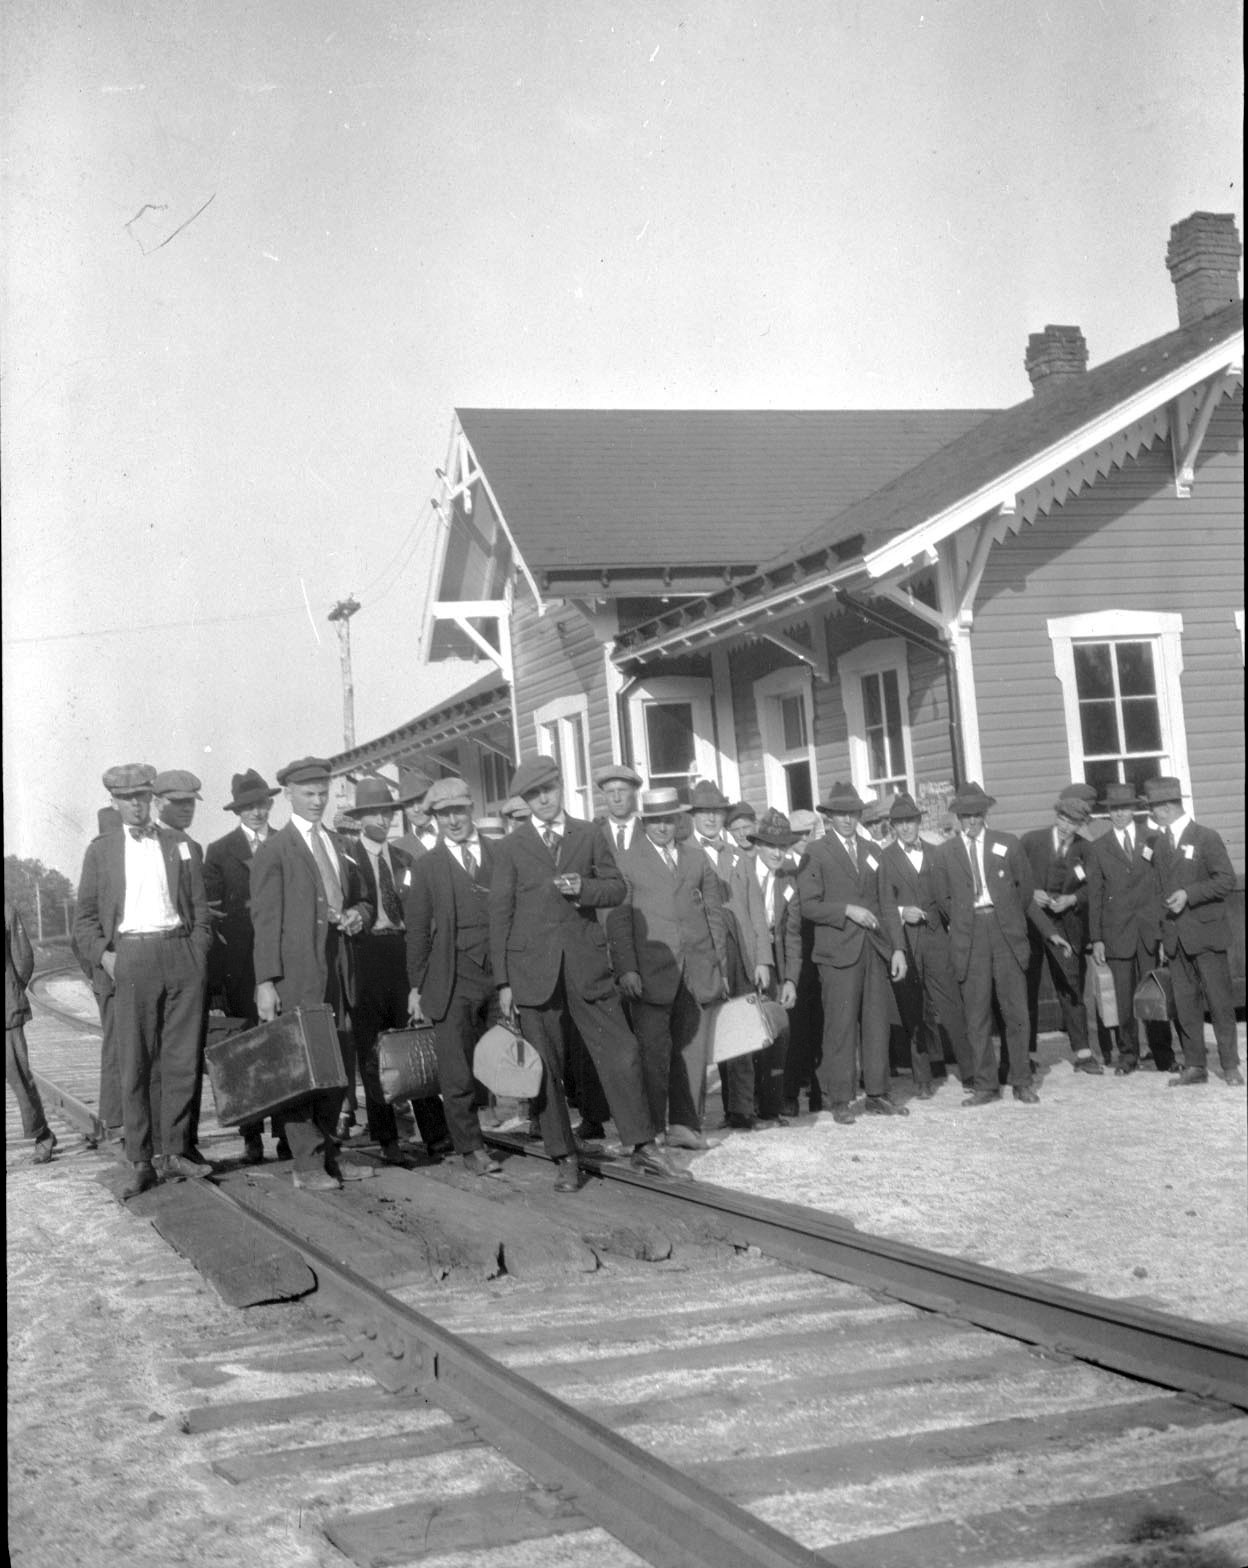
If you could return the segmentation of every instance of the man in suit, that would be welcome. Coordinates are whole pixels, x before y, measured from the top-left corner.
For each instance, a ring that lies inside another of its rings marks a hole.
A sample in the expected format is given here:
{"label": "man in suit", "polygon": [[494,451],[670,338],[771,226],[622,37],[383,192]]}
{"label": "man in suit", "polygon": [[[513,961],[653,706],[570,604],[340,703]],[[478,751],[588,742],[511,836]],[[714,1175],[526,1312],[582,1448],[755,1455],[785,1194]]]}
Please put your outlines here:
{"label": "man in suit", "polygon": [[613,980],[606,936],[595,911],[622,903],[628,890],[600,828],[564,815],[560,769],[552,757],[532,756],[521,760],[510,787],[529,806],[533,819],[521,823],[498,845],[489,898],[492,966],[504,1017],[517,1007],[525,1037],[541,1054],[545,1071],[538,1110],[545,1151],[557,1162],[556,1191],[577,1191],[579,1170],[564,1088],[568,1021],[576,1026],[597,1069],[621,1142],[633,1146],[632,1168],[669,1179],[688,1178],[655,1144],[656,1125],[647,1110],[637,1041],[627,1026]]}
{"label": "man in suit", "polygon": [[[120,1054],[116,1038],[114,1015],[115,988],[110,977],[101,965],[92,963],[89,957],[79,948],[76,930],[70,945],[90,982],[97,1002],[101,1026],[101,1051],[97,1114],[106,1138],[124,1138],[124,1103],[121,1085]],[[116,808],[110,805],[97,810],[97,838],[122,830],[122,822]],[[93,1136],[85,1140],[92,1148],[97,1143]]]}
{"label": "man in suit", "polygon": [[403,819],[406,830],[396,841],[398,847],[414,862],[430,851],[438,841],[437,830],[424,806],[425,799],[433,781],[423,774],[417,773],[409,781],[409,793],[395,803],[403,812]]}
{"label": "man in suit", "polygon": [[803,961],[802,921],[790,851],[803,835],[792,829],[788,817],[771,807],[750,828],[753,870],[760,888],[762,908],[770,950],[772,979],[765,993],[780,1003],[790,1023],[767,1048],[753,1054],[756,1121],[760,1127],[785,1125],[785,1080],[788,1053],[791,1047],[796,1005]]}
{"label": "man in suit", "polygon": [[1053,825],[1025,833],[1020,840],[1028,858],[1034,883],[1033,900],[1062,934],[1071,951],[1066,957],[1033,926],[1029,927],[1030,956],[1028,968],[1029,1052],[1034,1066],[1038,1028],[1038,997],[1046,967],[1059,1004],[1062,1026],[1071,1047],[1076,1073],[1103,1075],[1102,1059],[1089,1045],[1085,999],[1088,889],[1087,857],[1091,844],[1079,835],[1091,820],[1091,808],[1085,799],[1064,793],[1055,804]]}
{"label": "man in suit", "polygon": [[608,911],[606,926],[614,969],[640,1050],[642,1074],[650,1118],[656,1127],[667,1127],[667,1144],[696,1150],[710,1147],[701,1132],[707,1064],[706,1007],[724,999],[725,920],[717,876],[696,847],[675,841],[677,819],[687,810],[672,787],[640,792],[641,832],[615,857],[628,885],[629,899]]}
{"label": "man in suit", "polygon": [[[1092,843],[1086,857],[1089,932],[1093,960],[1109,967],[1113,980],[1118,1014],[1116,1075],[1125,1076],[1139,1069],[1139,1026],[1133,1015],[1133,992],[1152,967],[1160,938],[1160,917],[1153,862],[1144,856],[1147,842],[1134,817],[1141,804],[1134,785],[1110,782],[1104,793],[1111,829]],[[1165,1022],[1150,1022],[1144,1027],[1157,1071],[1169,1071],[1173,1063],[1171,1027]]]}
{"label": "man in suit", "polygon": [[1192,1086],[1207,1083],[1207,1055],[1204,1037],[1204,1012],[1208,1007],[1226,1085],[1242,1086],[1228,954],[1231,938],[1225,902],[1235,888],[1235,875],[1223,841],[1214,830],[1197,824],[1184,809],[1181,781],[1169,775],[1145,781],[1145,798],[1160,829],[1151,847],[1160,901],[1161,946],[1170,965],[1178,1033],[1183,1055],[1183,1069],[1170,1082],[1172,1086]]}
{"label": "man in suit", "polygon": [[439,830],[439,845],[411,865],[404,900],[409,991],[408,1006],[412,1016],[430,1019],[434,1029],[442,1101],[452,1146],[471,1175],[496,1175],[502,1167],[486,1152],[477,1113],[477,1084],[473,1074],[473,1049],[483,1033],[499,1021],[497,993],[491,966],[488,897],[497,841],[487,842],[476,830],[471,792],[463,779],[448,778],[437,781],[426,796],[426,808]]}
{"label": "man in suit", "polygon": [[724,831],[741,851],[748,853],[755,847],[750,838],[756,827],[759,819],[755,808],[745,801],[732,803],[725,814]]}
{"label": "man in suit", "polygon": [[150,821],[155,770],[143,763],[110,767],[103,780],[122,821],[123,831],[95,839],[87,850],[80,880],[75,928],[80,950],[107,973],[114,986],[114,1022],[120,1055],[126,1150],[133,1174],[123,1196],[133,1197],[155,1185],[152,1080],[159,1068],[159,1134],[166,1174],[184,1178],[207,1175],[211,1166],[193,1151],[191,1128],[211,926],[200,861],[183,832],[158,827]]}
{"label": "man in suit", "polygon": [[894,910],[879,908],[879,848],[858,832],[864,802],[852,785],[837,783],[819,808],[833,830],[808,846],[797,871],[801,914],[815,926],[813,955],[822,983],[824,1026],[819,1082],[837,1124],[852,1124],[860,1058],[867,1113],[906,1116],[906,1108],[892,1101],[889,1091],[889,980],[900,981],[907,971],[899,918]]}
{"label": "man in suit", "polygon": [[1026,976],[1030,952],[1028,923],[1068,957],[1070,945],[1033,898],[1034,886],[1030,864],[1017,837],[985,829],[986,812],[996,803],[977,783],[968,783],[953,798],[949,807],[958,823],[958,833],[939,848],[934,857],[932,884],[938,907],[949,931],[951,960],[960,988],[967,1027],[973,1073],[971,1093],[961,1103],[969,1108],[983,1106],[999,1100],[998,1068],[991,1048],[994,995],[1005,1025],[1005,1044],[1014,1099],[1026,1104],[1038,1103],[1028,1051],[1029,1035]]}
{"label": "man in suit", "polygon": [[[935,1092],[929,1039],[941,1046],[938,1060],[955,1059],[963,1081],[970,1087],[973,1075],[964,1013],[950,958],[948,936],[936,900],[932,877],[936,847],[923,841],[920,830],[921,814],[911,795],[903,792],[894,797],[888,814],[895,837],[880,853],[879,894],[881,908],[897,911],[905,939],[907,973],[894,989],[910,1054],[913,1077],[919,1099],[931,1098]],[[929,1014],[935,1027],[927,1025]]]}
{"label": "man in suit", "polygon": [[18,910],[5,900],[5,931],[6,1081],[17,1102],[21,1119],[23,1136],[35,1140],[33,1163],[40,1164],[50,1163],[58,1140],[48,1124],[38,1087],[30,1067],[24,1024],[33,1015],[26,992],[34,970],[34,954]]}
{"label": "man in suit", "polygon": [[[321,824],[329,799],[330,767],[324,758],[304,757],[289,764],[276,775],[291,808],[291,820],[259,846],[251,865],[251,907],[257,1016],[268,1023],[288,1008],[329,1005],[339,1034],[345,1028],[353,995],[352,952],[346,938],[356,936],[370,924],[374,913],[365,896],[359,869]],[[341,1168],[334,1137],[341,1090],[316,1091],[282,1113],[285,1134],[294,1159],[293,1185],[313,1191],[337,1190],[345,1175],[360,1176],[366,1172]]]}
{"label": "man in suit", "polygon": [[[213,918],[213,945],[208,956],[208,998],[220,1000],[226,1014],[250,1026],[259,1022],[255,999],[256,984],[253,957],[254,932],[250,910],[250,875],[253,858],[271,834],[269,823],[273,800],[280,790],[269,786],[258,772],[250,769],[232,777],[231,799],[224,809],[238,816],[239,826],[207,846],[204,858],[205,888]],[[263,1120],[241,1123],[239,1130],[244,1139],[244,1163],[257,1164],[264,1162]],[[279,1141],[279,1157],[283,1156],[279,1119],[275,1117],[273,1130]]]}

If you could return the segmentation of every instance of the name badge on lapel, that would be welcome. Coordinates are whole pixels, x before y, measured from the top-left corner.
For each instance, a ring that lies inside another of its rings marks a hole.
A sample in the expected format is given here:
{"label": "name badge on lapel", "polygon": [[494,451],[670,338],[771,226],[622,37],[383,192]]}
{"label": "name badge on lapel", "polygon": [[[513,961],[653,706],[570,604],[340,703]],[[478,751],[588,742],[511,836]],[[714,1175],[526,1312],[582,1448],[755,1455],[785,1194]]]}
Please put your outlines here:
{"label": "name badge on lapel", "polygon": [[1153,849],[1151,845],[1145,845],[1142,851],[1142,858],[1150,863],[1153,859]]}
{"label": "name badge on lapel", "polygon": [[179,858],[184,862],[188,862],[192,860],[192,855],[190,846],[187,841],[183,840],[178,843]]}
{"label": "name badge on lapel", "polygon": [[1086,881],[1086,874],[1082,865],[1076,865],[1074,868],[1074,875],[1079,882]]}
{"label": "name badge on lapel", "polygon": [[993,855],[1004,859],[1008,853],[1008,847],[1000,843],[994,843],[991,847]]}
{"label": "name badge on lapel", "polygon": [[411,872],[410,867],[404,870],[401,884],[405,889],[411,887]]}
{"label": "name badge on lapel", "polygon": [[1190,844],[1186,844],[1182,846],[1183,859],[1191,862],[1194,858],[1194,846]]}
{"label": "name badge on lapel", "polygon": [[869,868],[874,871],[878,870],[878,862],[872,855],[868,854],[865,857],[866,863]]}

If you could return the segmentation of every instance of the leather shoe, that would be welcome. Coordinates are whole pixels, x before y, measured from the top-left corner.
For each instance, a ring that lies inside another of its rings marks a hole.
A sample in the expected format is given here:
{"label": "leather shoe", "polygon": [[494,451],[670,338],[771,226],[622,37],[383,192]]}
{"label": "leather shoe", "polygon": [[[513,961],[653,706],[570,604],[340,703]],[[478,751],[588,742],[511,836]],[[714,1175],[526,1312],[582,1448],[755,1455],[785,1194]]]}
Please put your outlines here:
{"label": "leather shoe", "polygon": [[380,1144],[379,1155],[383,1163],[405,1169],[414,1169],[413,1162],[403,1151],[397,1141]]}
{"label": "leather shoe", "polygon": [[795,1097],[790,1099],[785,1099],[782,1106],[783,1116],[790,1118],[796,1118],[800,1115],[799,1102]]}
{"label": "leather shoe", "polygon": [[868,1095],[866,1099],[864,1109],[866,1113],[887,1116],[906,1116],[910,1113],[906,1107],[896,1104],[887,1096],[876,1096]]}
{"label": "leather shoe", "polygon": [[465,1169],[470,1174],[476,1176],[488,1176],[502,1173],[502,1166],[483,1149],[476,1149],[465,1153],[462,1158]]}
{"label": "leather shoe", "polygon": [[296,1189],[319,1192],[340,1190],[342,1184],[338,1177],[326,1170],[297,1171],[293,1171],[293,1184]]}
{"label": "leather shoe", "polygon": [[1169,1081],[1169,1087],[1181,1087],[1201,1085],[1208,1083],[1208,1076],[1207,1069],[1194,1067],[1184,1067],[1176,1077],[1172,1077]]}
{"label": "leather shoe", "polygon": [[856,1120],[856,1115],[851,1105],[847,1104],[833,1104],[831,1108],[831,1114],[835,1123],[842,1125],[852,1125]]}
{"label": "leather shoe", "polygon": [[988,1090],[975,1090],[961,1101],[962,1106],[968,1108],[976,1108],[999,1102],[999,1092]]}
{"label": "leather shoe", "polygon": [[1086,1057],[1076,1057],[1073,1064],[1074,1072],[1091,1075],[1103,1075],[1104,1069],[1101,1061],[1094,1056],[1090,1055]]}
{"label": "leather shoe", "polygon": [[164,1167],[166,1176],[184,1179],[195,1179],[204,1178],[211,1175],[213,1171],[212,1165],[201,1156],[197,1159],[187,1154],[173,1154],[165,1156]]}
{"label": "leather shoe", "polygon": [[1226,1071],[1224,1075],[1224,1082],[1228,1087],[1237,1086],[1243,1086],[1245,1082],[1242,1072],[1237,1068],[1233,1068]]}
{"label": "leather shoe", "polygon": [[780,1115],[771,1117],[759,1116],[756,1120],[756,1130],[770,1130],[790,1125],[788,1116]]}
{"label": "leather shoe", "polygon": [[708,1150],[711,1146],[709,1142],[701,1133],[679,1124],[668,1127],[666,1134],[666,1142],[669,1147],[693,1150]]}
{"label": "leather shoe", "polygon": [[934,1098],[936,1091],[935,1083],[930,1082],[919,1084],[916,1093],[916,1098],[923,1100]]}
{"label": "leather shoe", "polygon": [[242,1160],[245,1165],[257,1165],[263,1163],[265,1158],[262,1136],[254,1135],[245,1139]]}
{"label": "leather shoe", "polygon": [[581,1142],[600,1141],[606,1138],[606,1131],[603,1123],[586,1119],[582,1120],[574,1130],[574,1136]]}
{"label": "leather shoe", "polygon": [[157,1186],[159,1179],[152,1163],[142,1162],[134,1166],[131,1178],[122,1193],[123,1201],[133,1198]]}
{"label": "leather shoe", "polygon": [[693,1180],[692,1173],[676,1164],[653,1143],[637,1146],[630,1157],[630,1167],[640,1173],[674,1181]]}
{"label": "leather shoe", "polygon": [[1039,1094],[1029,1085],[1014,1085],[1012,1092],[1013,1098],[1017,1101],[1027,1104],[1039,1104]]}
{"label": "leather shoe", "polygon": [[287,1141],[283,1137],[278,1139],[276,1149],[276,1157],[278,1161],[288,1161],[292,1159],[292,1151]]}
{"label": "leather shoe", "polygon": [[1114,1076],[1127,1076],[1139,1070],[1140,1064],[1138,1058],[1133,1056],[1121,1056],[1114,1070]]}
{"label": "leather shoe", "polygon": [[46,1164],[52,1160],[53,1151],[57,1144],[57,1140],[54,1134],[49,1131],[41,1138],[37,1140],[31,1161],[36,1164]]}
{"label": "leather shoe", "polygon": [[577,1193],[581,1184],[581,1171],[578,1163],[574,1158],[565,1157],[556,1162],[558,1167],[553,1189],[557,1193]]}
{"label": "leather shoe", "polygon": [[426,1151],[431,1158],[437,1158],[453,1152],[453,1142],[449,1136],[444,1135],[431,1141],[426,1141],[425,1146]]}
{"label": "leather shoe", "polygon": [[756,1119],[751,1115],[744,1113],[730,1112],[725,1115],[722,1125],[725,1129],[748,1131],[756,1130]]}

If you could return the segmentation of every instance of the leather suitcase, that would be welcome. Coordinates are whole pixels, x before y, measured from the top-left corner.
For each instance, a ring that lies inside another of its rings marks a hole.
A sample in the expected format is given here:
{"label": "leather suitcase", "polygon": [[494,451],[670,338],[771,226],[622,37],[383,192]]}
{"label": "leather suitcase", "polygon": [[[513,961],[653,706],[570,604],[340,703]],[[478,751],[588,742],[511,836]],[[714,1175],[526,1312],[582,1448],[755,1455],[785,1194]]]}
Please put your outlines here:
{"label": "leather suitcase", "polygon": [[315,1092],[345,1090],[346,1078],[332,1008],[322,1005],[292,1009],[270,1022],[236,1033],[206,1047],[205,1063],[219,1122],[227,1127],[282,1111]]}
{"label": "leather suitcase", "polygon": [[741,1055],[759,1051],[771,1044],[779,1031],[776,1026],[784,1016],[778,1005],[760,1001],[756,994],[751,993],[708,1007],[708,1028],[707,1033],[709,1058],[712,1063],[719,1064]]}
{"label": "leather suitcase", "polygon": [[383,1031],[378,1040],[378,1071],[383,1097],[388,1105],[398,1101],[435,1097],[440,1093],[434,1031],[432,1027],[425,1026]]}

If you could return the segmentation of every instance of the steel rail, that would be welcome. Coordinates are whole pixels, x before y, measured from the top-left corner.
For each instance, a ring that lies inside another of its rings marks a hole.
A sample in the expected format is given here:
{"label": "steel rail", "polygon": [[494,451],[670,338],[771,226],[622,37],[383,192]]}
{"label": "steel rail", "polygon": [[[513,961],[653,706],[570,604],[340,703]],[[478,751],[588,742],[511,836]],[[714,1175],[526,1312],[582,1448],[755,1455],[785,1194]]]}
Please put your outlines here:
{"label": "steel rail", "polygon": [[[582,1152],[582,1165],[607,1180],[625,1183],[686,1209],[691,1205],[716,1215],[723,1223],[726,1238],[739,1245],[753,1245],[773,1258],[1160,1386],[1218,1400],[1248,1411],[1248,1334],[1017,1275],[907,1243],[864,1233],[812,1209],[704,1183],[664,1182],[643,1176],[607,1156]],[[541,1151],[515,1136],[486,1132],[488,1144],[543,1159]]]}

